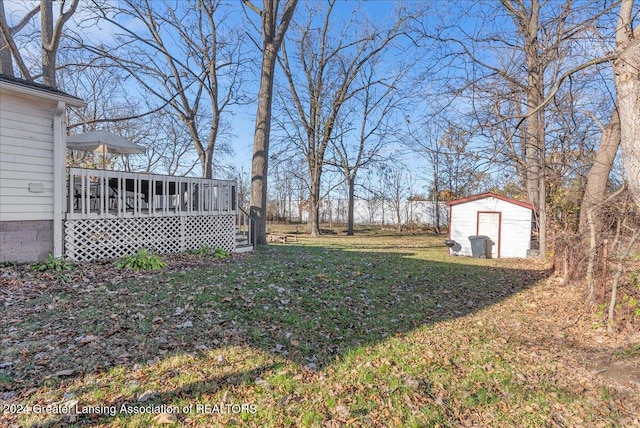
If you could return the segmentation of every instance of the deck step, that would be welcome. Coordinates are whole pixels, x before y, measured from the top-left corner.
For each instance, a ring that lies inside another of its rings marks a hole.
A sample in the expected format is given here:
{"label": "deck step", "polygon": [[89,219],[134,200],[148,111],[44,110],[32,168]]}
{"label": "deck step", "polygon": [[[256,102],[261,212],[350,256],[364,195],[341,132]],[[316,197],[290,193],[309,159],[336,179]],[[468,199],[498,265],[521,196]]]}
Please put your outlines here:
{"label": "deck step", "polygon": [[237,253],[242,253],[249,252],[253,251],[253,246],[249,244],[245,244],[241,245],[237,244],[235,249],[234,252]]}

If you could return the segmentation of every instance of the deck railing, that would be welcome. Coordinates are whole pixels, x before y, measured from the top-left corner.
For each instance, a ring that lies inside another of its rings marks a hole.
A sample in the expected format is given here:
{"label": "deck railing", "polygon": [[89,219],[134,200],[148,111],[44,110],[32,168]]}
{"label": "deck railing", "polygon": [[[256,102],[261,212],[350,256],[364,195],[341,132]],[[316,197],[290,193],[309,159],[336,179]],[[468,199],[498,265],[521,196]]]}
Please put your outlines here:
{"label": "deck railing", "polygon": [[68,168],[67,187],[67,219],[103,218],[189,216],[224,214],[236,214],[237,210],[235,181],[151,174],[77,168]]}
{"label": "deck railing", "polygon": [[236,242],[238,242],[239,237],[249,245],[251,245],[255,250],[255,231],[253,218],[241,207],[238,207],[238,214],[236,217]]}

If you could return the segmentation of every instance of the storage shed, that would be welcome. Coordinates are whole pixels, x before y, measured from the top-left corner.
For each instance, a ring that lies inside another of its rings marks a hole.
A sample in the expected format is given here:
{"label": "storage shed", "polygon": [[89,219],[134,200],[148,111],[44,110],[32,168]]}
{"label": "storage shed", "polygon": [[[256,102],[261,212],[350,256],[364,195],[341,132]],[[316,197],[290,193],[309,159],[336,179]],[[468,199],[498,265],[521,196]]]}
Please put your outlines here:
{"label": "storage shed", "polygon": [[534,228],[534,207],[529,203],[489,192],[455,200],[449,202],[449,239],[457,243],[449,250],[459,255],[472,256],[472,249],[470,237],[479,236],[486,236],[489,240],[486,257],[495,258],[522,258],[527,257],[528,250],[532,248],[532,232]]}
{"label": "storage shed", "polygon": [[84,106],[84,102],[77,98],[43,85],[0,74],[0,262],[26,262],[44,259],[49,253],[61,257],[63,251],[62,244],[65,192],[66,132],[67,106]]}

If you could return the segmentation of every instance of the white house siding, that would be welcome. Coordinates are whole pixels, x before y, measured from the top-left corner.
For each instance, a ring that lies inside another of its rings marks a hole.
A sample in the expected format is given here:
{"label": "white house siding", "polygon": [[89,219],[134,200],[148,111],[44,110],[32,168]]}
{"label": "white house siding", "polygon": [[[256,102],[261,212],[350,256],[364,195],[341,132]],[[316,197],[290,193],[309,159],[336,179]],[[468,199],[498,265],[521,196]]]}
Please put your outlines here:
{"label": "white house siding", "polygon": [[66,106],[86,106],[82,100],[43,85],[0,74],[0,262],[27,262],[43,260],[49,252],[57,256],[62,255],[62,205],[65,191],[63,179],[64,169],[64,130]]}
{"label": "white house siding", "polygon": [[472,255],[469,236],[477,234],[478,212],[501,212],[500,242],[500,257],[505,258],[527,257],[527,251],[530,247],[532,218],[532,210],[522,206],[492,197],[487,197],[457,204],[451,205],[450,238],[461,245],[461,249],[458,254],[466,256]]}
{"label": "white house siding", "polygon": [[0,94],[0,262],[29,262],[44,259],[48,254],[53,252],[53,180],[54,174],[53,119],[56,102],[49,100],[18,95],[4,90]]}
{"label": "white house siding", "polygon": [[53,113],[56,107],[56,102],[40,99],[36,100],[4,92],[0,96],[0,221],[53,220]]}

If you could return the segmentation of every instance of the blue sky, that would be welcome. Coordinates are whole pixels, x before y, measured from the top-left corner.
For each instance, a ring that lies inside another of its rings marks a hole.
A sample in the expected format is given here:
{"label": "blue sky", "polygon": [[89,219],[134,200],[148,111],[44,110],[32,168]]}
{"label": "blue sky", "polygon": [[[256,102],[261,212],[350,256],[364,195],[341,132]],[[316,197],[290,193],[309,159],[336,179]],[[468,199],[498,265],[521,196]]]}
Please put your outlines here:
{"label": "blue sky", "polygon": [[[255,111],[256,107],[253,103],[246,106],[235,107],[232,118],[232,146],[236,154],[227,161],[234,165],[250,169],[253,140],[253,131],[255,123]],[[389,18],[398,5],[398,1],[372,0],[358,2],[343,0],[337,2],[334,11],[333,19],[338,22],[348,19],[354,11],[374,21],[382,21]],[[87,25],[83,22],[89,15],[85,8],[89,4],[82,1],[78,10],[72,19],[67,25],[68,29],[78,33],[95,45],[102,43],[109,44],[114,41],[113,34],[119,31],[116,27],[103,21],[95,25]],[[37,5],[38,1],[15,1],[5,2],[6,14],[10,20],[16,20],[23,16],[26,11]],[[258,89],[259,67],[255,69],[254,76],[249,76],[246,89],[250,94],[257,94]],[[23,50],[33,50],[33,56],[37,57],[39,50],[38,40],[33,39],[32,43],[22,44]],[[300,1],[297,13],[304,15],[304,9],[324,2]],[[230,16],[230,20],[237,20],[238,25],[243,25],[244,18],[238,1],[237,4],[237,16]],[[134,84],[130,83],[127,90],[130,95],[140,93]],[[422,6],[427,3],[419,2],[405,2],[409,7]],[[37,27],[40,23],[36,16],[33,21],[33,25]],[[128,21],[127,26],[135,26],[135,22]],[[247,27],[247,31],[251,31],[251,27]],[[54,10],[58,11],[55,3]],[[413,113],[418,113],[417,108]]]}
{"label": "blue sky", "polygon": [[[469,1],[460,1],[408,1],[403,3],[408,9],[428,7],[429,12],[422,20],[425,29],[432,30],[440,27],[449,28],[443,33],[454,39],[462,36],[461,31],[472,33],[480,28],[489,29],[504,27],[506,35],[512,27],[510,20],[496,11],[497,4],[490,7]],[[250,170],[256,104],[252,104],[235,108],[231,121],[232,144],[235,154],[224,162]],[[416,84],[414,89],[417,95],[429,93],[416,101],[407,116],[412,124],[418,124],[423,121],[424,113],[429,110],[447,105],[449,109],[463,112],[468,109],[468,100],[462,97],[452,102],[444,96],[433,95],[439,89],[444,92],[447,80],[436,80],[434,76],[428,76]],[[336,5],[335,21],[344,20],[357,9],[359,14],[369,16],[373,21],[382,22],[388,19],[399,4],[395,1],[371,0],[358,3],[346,0],[340,0]],[[437,76],[450,78],[458,76],[466,70],[454,66],[463,64],[455,60],[451,63],[441,62],[435,63],[430,59],[441,53],[437,50],[447,46],[434,44],[430,48],[425,48],[421,60],[416,67],[416,72],[434,65]],[[80,26],[80,22],[88,15],[81,8],[69,25],[70,29],[80,32],[94,43],[111,43],[115,29],[111,26],[103,23],[100,28],[93,26]],[[37,1],[22,2],[14,0],[4,2],[8,17],[22,16],[25,10],[38,3]],[[414,172],[415,178],[428,176],[428,165],[416,155],[408,157],[405,161]],[[258,94],[259,61],[248,77],[246,90],[251,94]],[[586,37],[583,44],[585,55],[596,54],[607,47],[595,45]],[[244,18],[239,2],[231,3],[237,10],[228,18],[241,26]],[[301,1],[297,12],[301,17],[305,8],[323,4],[322,2]],[[38,43],[34,39],[33,43],[24,45],[25,49],[33,50],[36,55],[39,50]],[[455,26],[447,27],[443,24],[452,19],[456,19]],[[135,94],[139,91],[131,85],[129,92]],[[481,54],[488,58],[491,52],[486,51]],[[394,61],[393,55],[387,61]],[[247,26],[247,31],[252,32],[251,28]],[[81,6],[88,4],[83,0]],[[33,25],[38,25],[37,18]]]}

